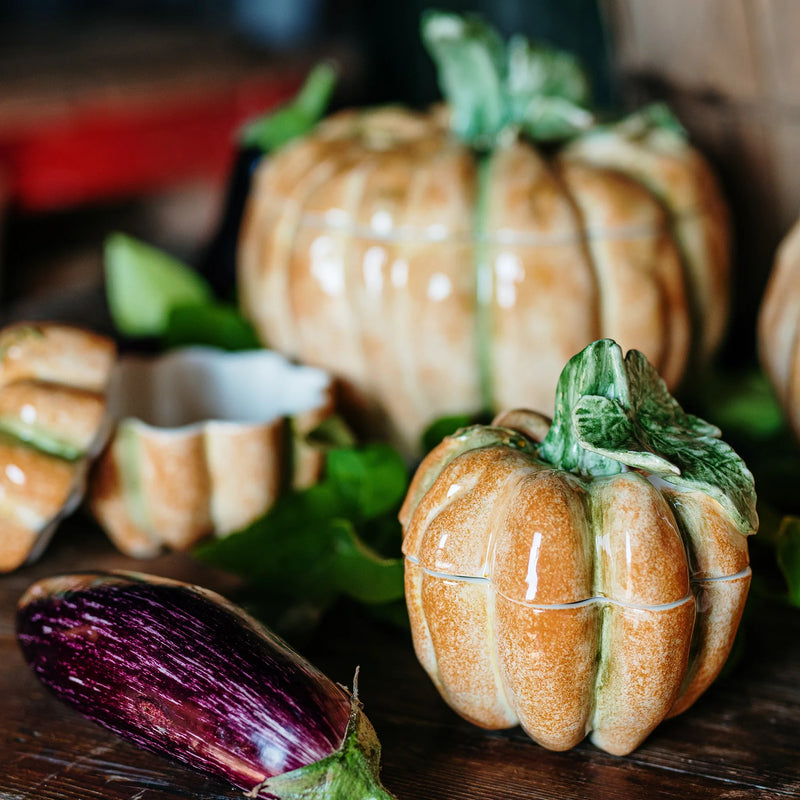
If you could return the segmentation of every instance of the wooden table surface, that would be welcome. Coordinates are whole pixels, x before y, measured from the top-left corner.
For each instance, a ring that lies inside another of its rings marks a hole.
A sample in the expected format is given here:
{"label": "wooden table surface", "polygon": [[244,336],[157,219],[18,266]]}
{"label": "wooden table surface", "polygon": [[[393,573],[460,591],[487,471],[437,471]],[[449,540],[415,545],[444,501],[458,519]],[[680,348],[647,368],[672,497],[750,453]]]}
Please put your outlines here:
{"label": "wooden table surface", "polygon": [[[534,744],[518,729],[498,733],[483,731],[461,720],[443,704],[415,659],[408,633],[373,622],[352,609],[328,621],[303,651],[335,680],[349,685],[356,664],[361,667],[359,692],[383,743],[383,782],[400,800],[582,798],[593,799],[723,798],[727,800],[800,797],[800,612],[770,606],[759,611],[758,625],[752,626],[742,662],[732,675],[719,681],[689,712],[660,726],[639,750],[622,759],[603,753],[587,742],[567,753],[551,753]],[[121,555],[87,522],[77,517],[63,526],[40,563],[0,578],[0,799],[12,800],[57,798],[61,800],[202,798],[208,800],[242,796],[238,793],[136,748],[80,717],[47,694],[24,664],[14,639],[13,618],[16,600],[33,579],[58,572],[84,568],[135,569],[196,582],[225,593],[236,589],[232,579],[201,565],[185,555],[166,555],[151,561],[133,561]]]}

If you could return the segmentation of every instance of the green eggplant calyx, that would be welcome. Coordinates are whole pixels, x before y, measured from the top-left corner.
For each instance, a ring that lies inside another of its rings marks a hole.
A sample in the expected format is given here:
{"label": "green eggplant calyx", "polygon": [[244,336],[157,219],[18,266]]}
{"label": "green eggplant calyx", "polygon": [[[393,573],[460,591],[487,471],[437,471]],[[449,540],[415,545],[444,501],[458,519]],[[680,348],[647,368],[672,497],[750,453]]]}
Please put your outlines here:
{"label": "green eggplant calyx", "polygon": [[656,370],[638,350],[630,350],[623,359],[621,347],[611,340],[604,339],[592,343],[570,360],[560,376],[556,392],[556,407],[552,425],[539,449],[539,456],[555,466],[581,475],[596,476],[615,474],[627,467],[652,474],[679,488],[702,491],[721,503],[743,534],[757,529],[756,500],[753,477],[738,454],[720,438],[721,430],[701,419],[686,413],[672,396]]}
{"label": "green eggplant calyx", "polygon": [[452,113],[451,127],[460,138],[478,150],[488,150],[521,133],[534,141],[555,141],[567,139],[588,128],[594,123],[594,115],[589,109],[589,84],[585,73],[574,55],[543,44],[533,44],[521,36],[514,36],[505,44],[496,30],[477,16],[428,11],[422,18],[422,39],[436,65],[440,87]]}
{"label": "green eggplant calyx", "polygon": [[397,800],[382,785],[379,778],[381,747],[373,727],[364,713],[358,698],[356,673],[351,701],[350,716],[343,741],[339,748],[329,756],[309,765],[268,779],[257,785],[244,796],[251,798],[274,797],[283,800]]}

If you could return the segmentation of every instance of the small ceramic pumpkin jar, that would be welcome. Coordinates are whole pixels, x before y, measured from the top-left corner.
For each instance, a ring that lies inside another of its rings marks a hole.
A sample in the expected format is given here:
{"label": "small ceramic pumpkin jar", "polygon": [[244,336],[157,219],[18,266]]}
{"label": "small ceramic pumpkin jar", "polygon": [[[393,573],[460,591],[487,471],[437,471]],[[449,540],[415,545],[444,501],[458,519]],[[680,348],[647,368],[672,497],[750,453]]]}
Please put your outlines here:
{"label": "small ceramic pumpkin jar", "polygon": [[623,361],[619,346],[607,340],[592,344],[568,363],[559,382],[554,422],[528,410],[502,414],[492,425],[468,428],[445,440],[420,464],[402,509],[407,601],[417,656],[445,699],[459,714],[488,729],[520,725],[543,746],[561,751],[579,743],[589,731],[596,746],[615,754],[626,754],[638,746],[661,720],[687,709],[717,676],[730,650],[751,582],[746,535],[757,528],[752,476],[714,427],[682,412],[642,354],[631,350]]}
{"label": "small ceramic pumpkin jar", "polygon": [[[545,85],[532,89],[530,97],[513,97],[513,87],[546,74],[561,54],[537,61],[537,54],[509,44],[508,64],[497,77],[471,73],[492,60],[464,58],[448,73],[452,49],[484,46],[467,29],[450,41],[447,32],[428,25],[428,41],[443,74],[466,84],[448,93],[448,80],[442,79],[449,105],[423,114],[399,107],[340,112],[263,160],[255,173],[239,240],[239,293],[243,307],[266,345],[300,361],[326,368],[344,380],[405,451],[416,452],[423,429],[439,416],[522,406],[549,412],[559,371],[570,356],[595,339],[607,336],[644,352],[672,388],[679,384],[691,357],[703,360],[719,345],[728,315],[728,215],[710,168],[667,114],[649,111],[612,126],[598,126],[580,105],[582,94],[551,98]],[[565,129],[564,142],[538,146],[536,138],[552,138],[536,124],[557,104],[568,109],[577,127]],[[484,121],[493,102],[510,97],[497,126],[475,132],[469,114]],[[510,118],[521,107],[530,108],[533,120]],[[500,87],[476,98],[477,87],[496,84]]]}
{"label": "small ceramic pumpkin jar", "polygon": [[761,305],[758,320],[758,349],[760,361],[773,386],[785,416],[796,436],[800,439],[800,219],[779,246]]}

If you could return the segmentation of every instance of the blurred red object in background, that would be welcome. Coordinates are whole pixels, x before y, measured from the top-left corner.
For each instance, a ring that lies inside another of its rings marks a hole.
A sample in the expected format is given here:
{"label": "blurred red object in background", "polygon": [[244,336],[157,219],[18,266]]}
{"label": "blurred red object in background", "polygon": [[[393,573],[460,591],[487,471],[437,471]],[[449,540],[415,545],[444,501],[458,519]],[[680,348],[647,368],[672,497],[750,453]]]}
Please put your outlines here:
{"label": "blurred red object in background", "polygon": [[55,211],[82,204],[149,193],[188,179],[200,178],[223,182],[230,168],[236,146],[235,133],[244,120],[268,110],[291,97],[303,79],[307,66],[298,59],[283,59],[283,64],[244,48],[234,40],[209,33],[153,34],[116,30],[90,41],[76,42],[56,53],[42,47],[3,58],[0,73],[0,181],[7,201],[27,212]]}

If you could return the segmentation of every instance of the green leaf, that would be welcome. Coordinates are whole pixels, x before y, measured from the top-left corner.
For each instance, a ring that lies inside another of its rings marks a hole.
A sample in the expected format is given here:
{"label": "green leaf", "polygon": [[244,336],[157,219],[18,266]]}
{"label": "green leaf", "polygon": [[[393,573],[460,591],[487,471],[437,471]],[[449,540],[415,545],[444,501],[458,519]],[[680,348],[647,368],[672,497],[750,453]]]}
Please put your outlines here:
{"label": "green leaf", "polygon": [[777,541],[777,561],[787,583],[790,603],[800,608],[800,518],[790,516],[783,519]]}
{"label": "green leaf", "polygon": [[186,265],[160,250],[124,234],[116,233],[106,238],[104,255],[106,288],[108,304],[115,325],[122,334],[133,337],[162,336],[167,330],[171,312],[175,307],[210,302],[212,295],[211,288],[202,277]]}
{"label": "green leaf", "polygon": [[[334,413],[324,419],[315,427],[303,436],[307,443],[323,450],[327,450],[335,448],[348,448],[356,446],[356,440],[352,431],[342,418]],[[298,431],[294,435],[300,435]]]}
{"label": "green leaf", "polygon": [[451,125],[460,138],[479,147],[488,147],[508,121],[504,87],[505,74],[505,58],[503,42],[497,32],[478,17],[472,15],[462,16],[455,14],[430,11],[422,16],[422,38],[437,67],[439,84],[443,94],[451,107],[452,116]]}
{"label": "green leaf", "polygon": [[706,375],[698,387],[698,401],[702,403],[706,414],[728,435],[745,438],[758,442],[777,437],[785,438],[787,434],[782,410],[772,386],[762,370],[750,369],[729,373],[716,372]]}
{"label": "green leaf", "polygon": [[405,465],[398,453],[383,443],[361,447],[336,448],[327,453],[325,479],[312,487],[283,495],[266,515],[244,530],[201,546],[195,550],[195,555],[202,560],[240,575],[266,595],[282,597],[300,605],[307,604],[316,609],[327,607],[341,594],[367,604],[389,603],[403,598],[403,563],[400,554],[401,531],[396,513],[409,483]]}
{"label": "green leaf", "polygon": [[408,475],[404,461],[397,451],[387,444],[376,443],[360,449],[352,448],[333,449],[328,455],[326,469],[328,480],[336,486],[352,518],[359,520],[368,520],[389,512],[402,502],[408,483]]}
{"label": "green leaf", "polygon": [[[592,343],[568,362],[562,371],[556,389],[555,410],[550,430],[539,448],[540,457],[562,469],[585,475],[603,475],[619,473],[622,468],[620,462],[584,448],[579,440],[573,417],[578,404],[584,397],[596,395],[619,401],[623,409],[629,406],[628,387],[621,349],[611,340],[605,339]],[[600,417],[597,422],[600,427],[605,421]]]}
{"label": "green leaf", "polygon": [[427,453],[435,447],[440,444],[443,439],[454,434],[461,429],[482,422],[488,422],[488,420],[481,420],[470,414],[461,414],[442,417],[434,421],[427,427],[422,436],[422,452]]}
{"label": "green leaf", "polygon": [[327,107],[335,85],[336,73],[333,67],[327,63],[320,63],[313,68],[299,92],[292,101],[280,108],[246,124],[240,133],[240,141],[243,146],[257,148],[266,153],[273,151],[292,140],[309,132],[324,113]]}
{"label": "green leaf", "polygon": [[507,91],[510,117],[523,133],[535,141],[566,139],[593,124],[594,116],[587,108],[590,96],[589,83],[579,61],[569,53],[544,45],[533,45],[523,37],[515,36],[510,41],[508,47]]}
{"label": "green leaf", "polygon": [[230,351],[258,349],[261,344],[252,326],[233,305],[219,303],[205,302],[188,305],[180,305],[172,308],[169,314],[166,329],[163,334],[164,343],[168,347],[175,347],[191,345],[207,345]]}
{"label": "green leaf", "polygon": [[513,36],[506,46],[497,31],[475,16],[428,11],[422,18],[422,38],[436,65],[440,88],[451,110],[451,127],[460,138],[477,149],[490,149],[520,132],[539,142],[567,138],[585,129],[595,121],[589,109],[589,83],[576,57],[545,45],[532,45],[525,37]]}
{"label": "green leaf", "polygon": [[583,474],[598,475],[612,474],[624,465],[652,473],[677,486],[705,492],[716,499],[726,509],[743,533],[757,529],[756,500],[753,477],[734,449],[721,440],[718,428],[684,411],[671,395],[655,369],[639,351],[630,350],[623,361],[621,348],[610,340],[601,340],[590,345],[568,362],[559,380],[554,421],[540,449],[540,455],[555,465]]}

